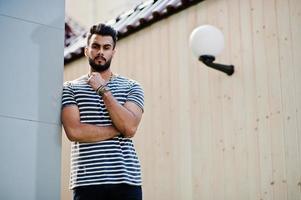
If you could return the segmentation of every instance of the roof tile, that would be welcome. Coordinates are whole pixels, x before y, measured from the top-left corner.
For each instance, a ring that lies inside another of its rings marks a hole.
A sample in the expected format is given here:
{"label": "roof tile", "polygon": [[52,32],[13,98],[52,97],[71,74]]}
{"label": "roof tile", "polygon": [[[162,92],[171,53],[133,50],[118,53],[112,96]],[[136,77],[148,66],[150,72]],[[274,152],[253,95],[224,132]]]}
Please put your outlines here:
{"label": "roof tile", "polygon": [[[118,33],[118,38],[120,39],[129,35],[137,31],[142,29],[147,26],[184,9],[205,0],[149,0],[136,6],[135,8],[123,13],[116,18],[110,20],[105,24],[111,25]],[[65,46],[64,53],[64,60],[66,64],[84,55],[84,48],[86,44],[86,31],[79,36],[72,39],[73,41],[67,46]]]}

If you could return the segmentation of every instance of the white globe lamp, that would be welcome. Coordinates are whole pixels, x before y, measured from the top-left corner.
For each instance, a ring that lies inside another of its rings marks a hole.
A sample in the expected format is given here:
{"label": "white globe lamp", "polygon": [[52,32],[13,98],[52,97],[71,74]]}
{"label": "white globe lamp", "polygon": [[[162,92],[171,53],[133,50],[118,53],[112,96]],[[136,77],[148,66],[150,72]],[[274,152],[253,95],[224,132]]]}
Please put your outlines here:
{"label": "white globe lamp", "polygon": [[224,48],[224,37],[222,32],[217,28],[211,25],[203,25],[194,29],[191,34],[190,37],[189,43],[193,53],[198,59],[208,66],[218,70],[224,72],[229,75],[232,75],[234,72],[234,66],[232,65],[226,65],[215,63],[212,62],[214,61],[216,56],[219,55]]}

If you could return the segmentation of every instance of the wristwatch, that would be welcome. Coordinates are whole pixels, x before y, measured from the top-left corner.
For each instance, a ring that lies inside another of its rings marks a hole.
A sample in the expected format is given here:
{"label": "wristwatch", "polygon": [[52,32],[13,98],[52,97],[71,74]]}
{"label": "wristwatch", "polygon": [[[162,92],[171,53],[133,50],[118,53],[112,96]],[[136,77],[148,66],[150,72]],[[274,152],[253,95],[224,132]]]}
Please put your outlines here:
{"label": "wristwatch", "polygon": [[97,93],[101,96],[105,93],[109,91],[110,91],[109,87],[105,85],[102,86],[101,86],[97,89]]}

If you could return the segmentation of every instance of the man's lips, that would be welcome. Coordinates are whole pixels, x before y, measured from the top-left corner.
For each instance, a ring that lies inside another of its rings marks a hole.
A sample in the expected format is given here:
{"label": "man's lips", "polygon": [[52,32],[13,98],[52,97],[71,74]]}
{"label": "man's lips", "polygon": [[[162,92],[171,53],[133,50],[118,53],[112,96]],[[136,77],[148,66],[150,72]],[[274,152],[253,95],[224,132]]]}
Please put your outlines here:
{"label": "man's lips", "polygon": [[98,57],[95,58],[95,60],[100,61],[105,61],[107,60],[103,57],[98,56]]}
{"label": "man's lips", "polygon": [[97,57],[96,56],[95,61],[99,62],[103,62],[101,61],[106,62],[106,59],[102,57]]}

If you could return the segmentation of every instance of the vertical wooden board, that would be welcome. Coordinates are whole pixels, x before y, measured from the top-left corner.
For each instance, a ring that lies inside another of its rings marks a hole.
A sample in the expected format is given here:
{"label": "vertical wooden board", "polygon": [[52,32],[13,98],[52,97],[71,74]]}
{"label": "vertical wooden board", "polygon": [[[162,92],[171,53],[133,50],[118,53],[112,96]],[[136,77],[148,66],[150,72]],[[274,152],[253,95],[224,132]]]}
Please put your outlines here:
{"label": "vertical wooden board", "polygon": [[126,53],[127,51],[127,45],[128,45],[127,41],[123,40],[122,40],[118,42],[116,48],[116,54],[118,54],[119,58],[119,65],[117,66],[113,66],[115,67],[111,69],[113,70],[114,68],[114,73],[116,73],[122,76],[125,76],[123,69],[125,68],[127,62],[126,58],[127,59]]}
{"label": "vertical wooden board", "polygon": [[137,65],[139,61],[137,61],[137,55],[140,53],[137,53],[142,51],[140,47],[139,49],[138,39],[137,41],[138,34],[134,34],[136,35],[132,35],[128,38],[130,39],[128,49],[127,48],[128,54],[128,59],[129,61],[127,67],[126,65],[127,71],[127,73],[129,77],[135,80],[137,80]]}
{"label": "vertical wooden board", "polygon": [[192,184],[191,177],[192,179],[191,168],[191,137],[190,114],[190,106],[189,102],[190,94],[190,76],[188,62],[188,55],[189,47],[187,39],[188,34],[187,27],[187,12],[181,12],[175,16],[177,23],[175,29],[177,32],[176,53],[177,61],[176,69],[179,75],[179,85],[178,90],[173,92],[177,93],[178,103],[177,107],[178,109],[178,117],[179,125],[177,145],[178,161],[178,188],[180,192],[179,199],[192,199]]}
{"label": "vertical wooden board", "polygon": [[[232,140],[228,147],[232,153],[232,174],[235,178],[235,180],[231,196],[235,199],[249,199],[248,162],[248,145],[246,125],[247,112],[245,112],[246,106],[245,95],[244,74],[245,66],[242,65],[242,39],[241,15],[240,4],[245,2],[238,0],[227,0],[228,18],[228,37],[229,39],[225,42],[230,44],[228,49],[223,50],[229,52],[229,63],[235,65],[235,73],[226,81],[232,81],[227,85],[229,96],[229,106],[231,111],[227,111],[227,113],[232,113],[232,116],[227,123],[231,124],[231,128]],[[230,96],[232,92],[232,97]]]}
{"label": "vertical wooden board", "polygon": [[119,40],[121,41],[117,41],[116,52],[116,56],[118,56],[119,63],[118,65],[114,65],[114,68],[111,68],[115,70],[113,71],[120,75],[125,76],[124,72],[123,70],[125,69],[127,62],[127,49],[128,41],[126,40]]}
{"label": "vertical wooden board", "polygon": [[71,199],[71,193],[72,193],[69,189],[70,170],[70,154],[71,144],[69,140],[67,138],[65,133],[63,129],[62,130],[62,144],[61,163],[61,199]]}
{"label": "vertical wooden board", "polygon": [[[214,199],[235,199],[235,181],[236,181],[233,169],[234,158],[234,154],[232,150],[231,144],[233,140],[232,130],[233,126],[232,121],[233,121],[232,104],[232,92],[231,79],[219,71],[213,70],[210,74],[211,95],[210,96],[211,101],[213,128],[212,126],[213,134],[217,137],[215,138],[216,154],[215,152],[216,160],[218,181],[215,183],[218,188],[219,193],[215,195]],[[225,1],[213,1],[214,4],[207,9],[209,14],[208,19],[209,24],[214,25],[221,29],[225,36],[226,43],[229,40],[230,36],[228,32],[229,24],[227,5]],[[229,63],[229,57],[230,41],[225,47],[226,51],[223,51],[221,55],[217,57],[217,62],[225,63]],[[211,13],[215,13],[219,13],[214,15]]]}
{"label": "vertical wooden board", "polygon": [[[192,163],[193,199],[196,200],[200,199],[207,200],[213,199],[213,193],[212,189],[213,181],[212,177],[213,171],[212,169],[213,165],[212,138],[211,123],[211,113],[209,92],[208,73],[208,69],[193,55],[190,49],[190,66],[193,72],[191,75],[191,85],[190,89],[192,97],[191,98],[191,128],[192,134],[191,138],[192,154]],[[195,28],[203,24],[207,24],[207,1],[204,1],[196,6],[194,13],[190,14],[192,19],[187,23],[191,23],[190,32]],[[193,18],[195,14],[196,19]],[[197,21],[192,23],[195,20]]]}
{"label": "vertical wooden board", "polygon": [[241,36],[240,40],[242,49],[241,51],[242,63],[241,68],[243,68],[242,71],[244,90],[244,94],[245,108],[241,111],[245,113],[245,132],[247,135],[247,159],[248,171],[246,177],[248,180],[248,195],[250,200],[255,199],[261,199],[261,187],[260,174],[259,151],[257,119],[257,110],[256,81],[255,67],[254,69],[253,43],[251,9],[250,1],[245,0],[240,2],[240,16]]}
{"label": "vertical wooden board", "polygon": [[[221,93],[220,85],[219,83],[220,81],[218,77],[209,76],[210,103],[211,113],[210,113],[212,124],[211,123],[212,137],[212,145],[213,167],[213,173],[212,177],[213,181],[211,192],[213,192],[213,199],[225,199],[225,190],[224,186],[225,182],[224,167],[224,157],[225,145],[224,141],[223,128],[222,123],[223,125],[221,110],[222,110]],[[208,73],[211,75],[213,73]]]}
{"label": "vertical wooden board", "polygon": [[[281,114],[282,106],[281,94],[280,73],[278,48],[277,33],[277,19],[275,7],[275,1],[263,1],[264,15],[264,23],[262,28],[264,32],[265,39],[266,57],[268,73],[267,75],[268,81],[269,108],[269,112],[266,117],[269,122],[269,129],[271,133],[272,160],[273,174],[273,179],[270,184],[273,189],[274,199],[284,200],[287,199],[287,184],[282,180],[286,180],[285,159],[283,129],[282,118]],[[281,16],[284,18],[286,16]]]}
{"label": "vertical wooden board", "polygon": [[290,162],[293,161],[293,156],[291,161],[288,160],[287,164],[290,166],[290,171],[292,174],[291,180],[287,182],[289,186],[288,196],[290,200],[294,200],[301,199],[301,157],[301,78],[300,80],[301,74],[301,55],[300,57],[301,48],[301,1],[297,0],[289,0],[290,21],[291,39],[292,54],[293,58],[292,65],[294,69],[294,73],[295,77],[294,82],[296,94],[295,93],[296,103],[296,108],[295,113],[296,111],[297,125],[297,132],[295,138],[297,142],[297,146],[295,162]]}
{"label": "vertical wooden board", "polygon": [[119,69],[118,71],[120,64],[121,66],[121,61],[120,63],[122,54],[121,51],[122,53],[122,44],[125,42],[121,40],[120,42],[118,39],[115,47],[116,53],[115,51],[114,57],[112,61],[111,66],[112,71],[114,71],[114,73],[119,74],[120,74]]}
{"label": "vertical wooden board", "polygon": [[158,58],[158,53],[155,42],[158,31],[154,26],[149,26],[149,38],[150,42],[149,44],[149,48],[151,52],[150,68],[151,86],[151,108],[153,113],[151,121],[152,127],[152,133],[155,137],[151,138],[153,149],[153,153],[154,159],[152,163],[152,167],[154,176],[153,179],[154,183],[153,183],[152,187],[154,187],[154,199],[160,198],[160,196],[164,196],[164,192],[166,191],[164,186],[166,182],[165,176],[159,176],[160,172],[164,169],[164,162],[161,155],[163,144],[161,143],[160,126],[159,118],[160,116],[160,110],[157,91],[159,87],[158,83],[160,80],[159,75]]}
{"label": "vertical wooden board", "polygon": [[144,76],[145,84],[145,93],[146,117],[145,119],[147,124],[147,133],[144,138],[144,140],[148,141],[145,148],[146,156],[146,161],[144,166],[145,178],[144,196],[148,199],[155,199],[156,192],[157,188],[155,186],[157,183],[155,178],[158,176],[158,172],[156,170],[154,161],[156,157],[155,151],[154,139],[156,136],[155,127],[153,127],[154,113],[153,105],[154,103],[152,87],[152,66],[153,68],[152,59],[153,53],[151,47],[152,42],[150,39],[150,27],[145,30],[147,33],[144,38],[143,44],[148,47],[144,49],[144,57],[143,55],[145,70]]}
{"label": "vertical wooden board", "polygon": [[113,71],[114,68],[114,73],[117,73],[117,69],[115,69],[119,66],[120,66],[119,51],[119,43],[122,41],[117,41],[115,48],[116,51],[112,60],[111,65]]}
{"label": "vertical wooden board", "polygon": [[[152,64],[152,89],[153,99],[154,103],[152,109],[155,110],[153,122],[154,130],[153,134],[157,135],[154,139],[154,147],[156,148],[155,153],[156,159],[154,160],[155,164],[155,168],[157,171],[156,179],[157,185],[156,194],[155,198],[170,198],[171,192],[169,192],[173,190],[173,186],[170,181],[170,177],[174,175],[174,169],[170,168],[171,159],[166,156],[166,152],[170,152],[170,147],[169,140],[173,134],[165,134],[164,129],[166,123],[168,128],[168,118],[161,118],[165,115],[162,113],[168,113],[168,102],[163,103],[162,98],[167,91],[163,90],[162,85],[165,84],[165,79],[168,74],[168,69],[163,71],[162,70],[162,54],[163,56],[162,47],[161,38],[162,23],[158,23],[151,27],[151,40],[152,42],[151,47],[153,55]],[[160,175],[162,171],[165,175]]]}
{"label": "vertical wooden board", "polygon": [[[210,103],[211,113],[210,113],[212,124],[211,123],[212,137],[212,155],[214,160],[213,163],[213,183],[211,191],[214,199],[225,199],[225,186],[224,153],[225,149],[224,134],[223,126],[222,99],[221,79],[222,74],[217,71],[207,67],[208,66],[202,65],[207,68],[208,72],[209,80],[209,89]],[[216,9],[216,4],[219,1],[210,1],[207,5],[208,20],[207,23],[209,24],[216,25],[218,20],[217,15],[213,15],[210,13],[215,13]]]}
{"label": "vertical wooden board", "polygon": [[273,191],[271,185],[273,179],[272,174],[272,170],[271,133],[269,129],[269,122],[267,116],[269,112],[268,97],[268,86],[267,75],[268,71],[267,67],[264,42],[265,42],[264,37],[263,27],[264,23],[263,14],[263,0],[251,0],[252,23],[253,29],[253,36],[254,64],[256,76],[256,91],[258,111],[258,123],[259,145],[261,177],[261,185],[263,194],[260,196],[264,199],[273,199]]}
{"label": "vertical wooden board", "polygon": [[[235,169],[235,138],[234,129],[235,125],[234,122],[233,101],[236,97],[235,96],[240,92],[233,87],[233,82],[237,79],[238,73],[230,77],[224,73],[218,71],[220,79],[220,92],[222,106],[220,112],[221,117],[222,115],[223,138],[224,148],[223,152],[224,180],[224,199],[237,199],[237,182],[238,176],[236,176],[237,172]],[[231,27],[233,18],[233,15],[238,13],[237,9],[234,14],[230,12],[230,7],[234,5],[229,5],[230,2],[226,1],[215,2],[215,10],[217,11],[216,18],[216,24],[222,31],[224,35],[225,39],[225,49],[217,59],[217,62],[224,63],[228,64],[233,57],[236,46],[235,47],[236,42],[232,43],[232,37],[239,38],[239,31],[240,30],[236,29],[240,27],[236,24],[235,27]],[[231,9],[235,9],[233,6]]]}
{"label": "vertical wooden board", "polygon": [[122,64],[119,69],[124,76],[129,77],[130,77],[131,71],[131,66],[132,62],[131,57],[132,53],[131,48],[131,43],[133,40],[133,35],[131,36],[126,40],[128,40],[125,44],[124,51],[122,52],[124,55],[124,59],[122,63]]}
{"label": "vertical wooden board", "polygon": [[139,31],[134,35],[135,37],[135,43],[133,47],[135,50],[134,54],[133,55],[135,72],[134,75],[135,79],[142,84],[144,84],[143,80],[144,78],[145,73],[145,69],[144,65],[145,65],[143,57],[144,56],[145,48],[147,48],[148,47],[143,45],[145,41],[145,36],[146,32],[144,31]]}
{"label": "vertical wooden board", "polygon": [[[298,142],[298,119],[296,111],[297,105],[301,102],[296,102],[296,89],[295,80],[300,77],[295,77],[295,67],[293,64],[292,34],[291,33],[289,0],[277,0],[276,5],[277,13],[279,49],[280,58],[279,62],[280,66],[281,78],[282,95],[283,109],[283,114],[285,141],[287,175],[288,179],[287,181],[288,187],[288,199],[295,199],[299,196],[300,198],[300,187],[297,185],[300,180],[300,165],[297,159],[299,155],[298,153],[299,149]],[[287,180],[283,180],[284,182]]]}
{"label": "vertical wooden board", "polygon": [[132,35],[127,38],[126,59],[125,63],[122,67],[123,73],[123,75],[129,78],[133,78],[134,80],[134,74],[133,70],[134,66],[134,57],[135,49],[133,48],[135,43],[135,39]]}
{"label": "vertical wooden board", "polygon": [[117,69],[113,68],[117,71],[115,72],[123,76],[126,76],[126,69],[128,62],[128,51],[127,49],[129,44],[128,41],[122,40],[118,43],[117,42],[116,51],[118,51],[119,61],[119,65],[115,67]]}
{"label": "vertical wooden board", "polygon": [[[169,111],[170,109],[170,103],[172,100],[170,94],[171,88],[169,78],[170,71],[175,69],[170,66],[169,61],[171,59],[169,56],[169,33],[168,35],[169,29],[169,21],[162,21],[156,29],[159,29],[157,42],[158,54],[159,58],[165,58],[160,60],[158,68],[159,68],[159,75],[158,73],[159,79],[160,89],[158,95],[159,99],[160,113],[159,119],[160,125],[160,132],[157,134],[161,134],[162,140],[163,149],[162,154],[162,159],[164,159],[166,186],[165,194],[166,198],[176,199],[176,195],[174,195],[172,191],[174,191],[176,185],[172,183],[173,177],[177,175],[176,167],[171,167],[170,164],[173,160],[173,158],[178,158],[178,155],[173,151],[173,147],[169,144],[172,137],[173,139],[174,134],[171,129],[172,124],[170,120],[171,116]],[[176,164],[173,166],[177,166]]]}
{"label": "vertical wooden board", "polygon": [[115,48],[115,52],[116,51],[112,60],[111,65],[112,68],[111,68],[114,73],[120,74],[119,69],[122,64],[121,59],[122,55],[123,47],[126,41],[122,40],[117,40]]}
{"label": "vertical wooden board", "polygon": [[170,139],[171,150],[173,153],[171,160],[171,164],[174,175],[171,179],[172,188],[174,189],[172,193],[169,197],[173,197],[169,199],[179,199],[182,191],[178,188],[180,183],[179,176],[179,166],[178,168],[179,160],[178,161],[179,156],[178,137],[182,134],[180,131],[180,126],[179,115],[181,114],[179,111],[179,106],[181,106],[179,103],[179,95],[180,80],[179,76],[180,76],[178,68],[178,57],[180,56],[177,51],[178,45],[177,47],[178,39],[178,30],[174,27],[177,27],[177,22],[175,18],[167,19],[169,26],[168,25],[169,44],[168,42],[169,48],[168,56],[169,58],[169,65],[170,69],[169,78],[170,92],[169,90],[170,102],[169,110],[170,114],[170,122],[172,125],[170,130],[173,135]]}
{"label": "vertical wooden board", "polygon": [[[150,110],[148,109],[146,105],[145,104],[143,116],[134,139],[135,145],[139,159],[141,164],[142,172],[143,192],[143,196],[145,196],[145,186],[148,187],[147,181],[150,174],[145,172],[151,171],[150,170],[146,168],[150,166],[146,165],[147,162],[149,158],[150,157],[144,156],[147,154],[148,156],[150,152],[148,152],[149,141],[145,139],[151,135],[149,134],[147,126],[148,128],[149,122],[148,124]],[[135,35],[136,41],[135,45],[134,43],[135,52],[133,53],[135,57],[135,80],[137,80],[141,85],[144,90],[145,90],[145,80],[144,71],[146,71],[146,67],[144,63],[144,58],[143,60],[144,52],[143,45],[142,45],[145,41],[145,37],[143,33],[139,32]],[[145,102],[149,100],[145,96]]]}

